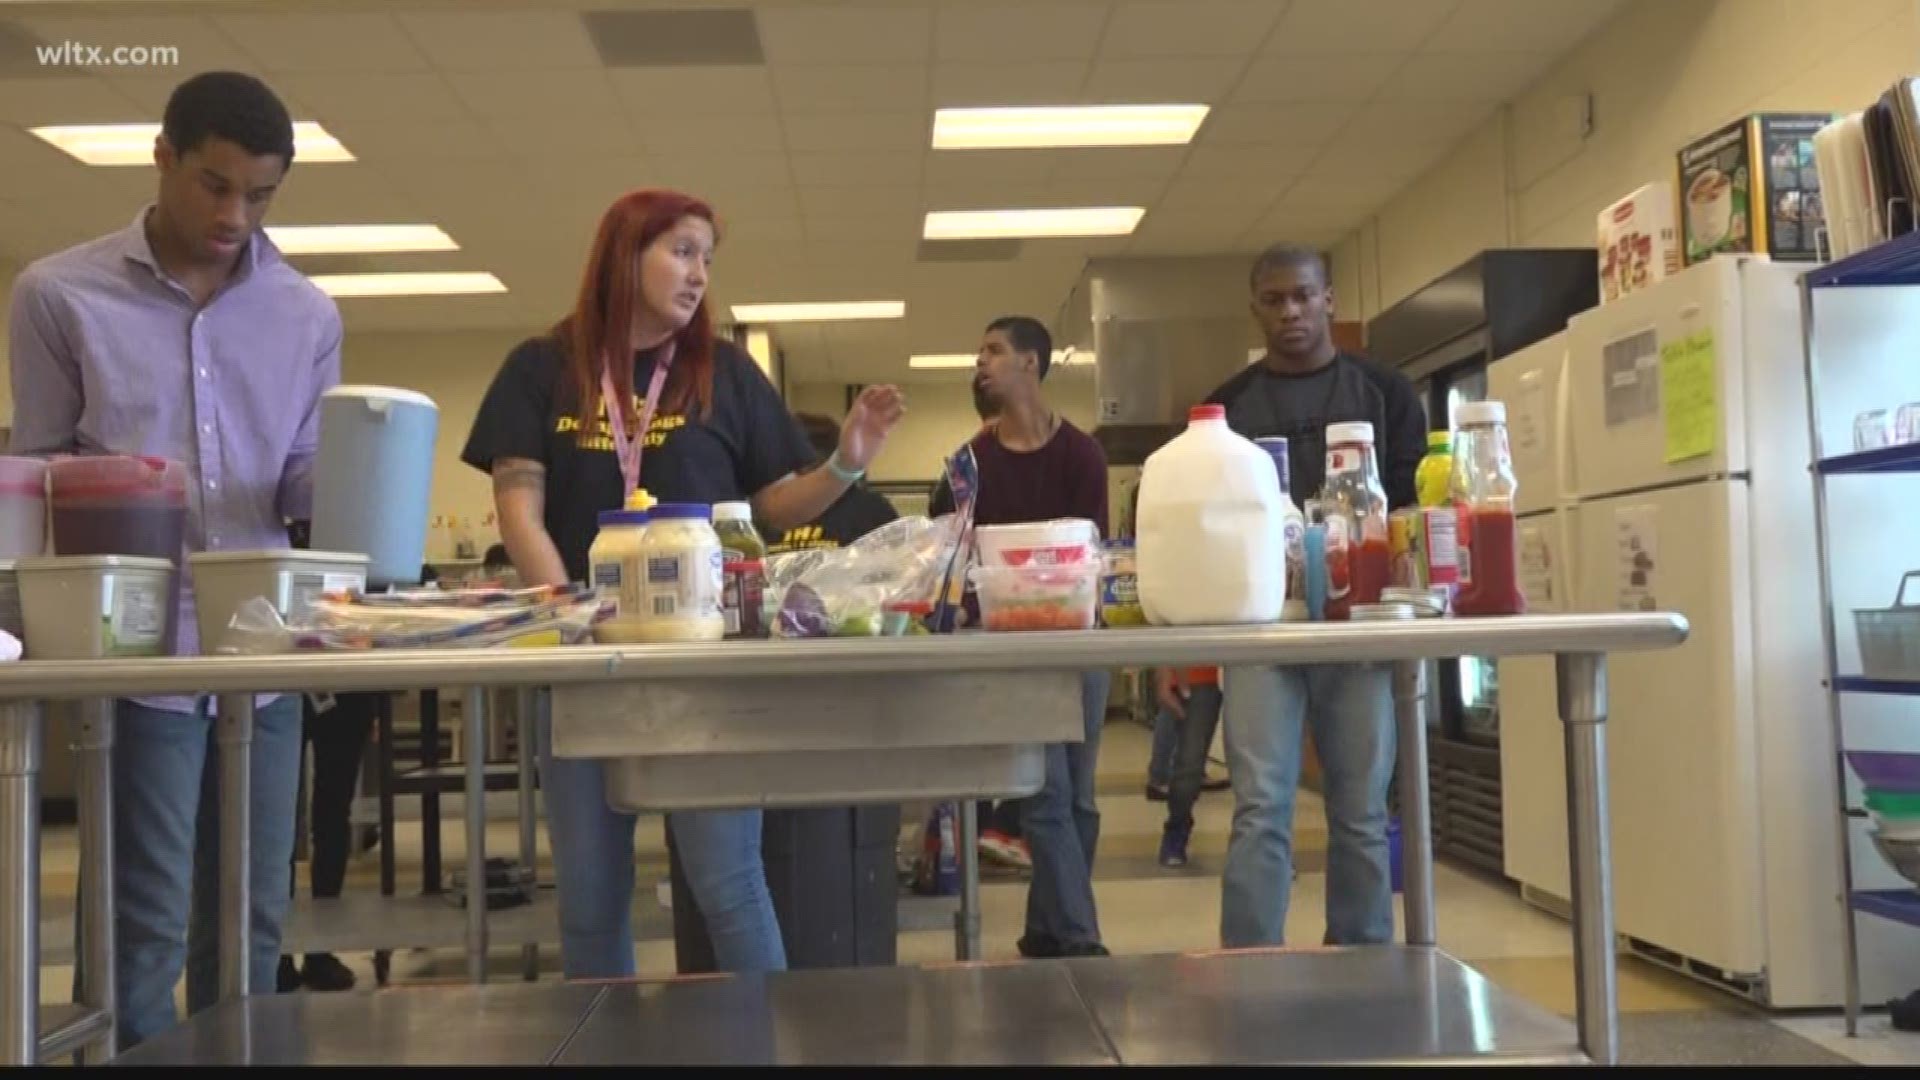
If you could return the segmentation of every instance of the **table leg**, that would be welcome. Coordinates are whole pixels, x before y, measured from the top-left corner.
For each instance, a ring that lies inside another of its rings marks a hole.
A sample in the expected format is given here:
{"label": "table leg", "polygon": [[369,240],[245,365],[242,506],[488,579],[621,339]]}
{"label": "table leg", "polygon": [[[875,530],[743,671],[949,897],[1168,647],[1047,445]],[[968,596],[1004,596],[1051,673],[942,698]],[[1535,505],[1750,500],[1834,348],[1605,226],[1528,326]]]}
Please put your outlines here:
{"label": "table leg", "polygon": [[251,934],[250,884],[251,828],[251,793],[250,758],[254,721],[254,701],[251,694],[220,695],[216,728],[220,771],[220,903],[219,974],[222,1000],[233,1001],[250,994],[249,958]]}
{"label": "table leg", "polygon": [[1430,809],[1430,785],[1426,736],[1426,660],[1396,661],[1394,665],[1394,694],[1398,752],[1397,763],[1400,800],[1405,934],[1407,944],[1431,946],[1437,943],[1434,872]]}
{"label": "table leg", "polygon": [[[72,716],[72,747],[75,753],[80,855],[81,934],[84,976],[81,982],[81,1003],[111,1018],[117,1009],[116,963],[114,929],[116,902],[113,870],[112,775],[115,705],[111,699],[90,699],[74,704]],[[103,1036],[83,1050],[82,1064],[101,1065],[112,1058],[116,1045],[113,1023],[108,1025]]]}
{"label": "table leg", "polygon": [[957,805],[959,824],[959,863],[961,874],[960,906],[955,914],[956,958],[965,962],[981,959],[980,874],[978,840],[977,802],[971,798],[961,798]]}
{"label": "table leg", "polygon": [[1603,655],[1574,654],[1556,656],[1558,702],[1565,737],[1572,914],[1575,934],[1576,1006],[1581,1048],[1595,1064],[1610,1065],[1618,1062],[1618,1008],[1608,826],[1608,792],[1604,733],[1608,706],[1607,665]]}
{"label": "table leg", "polygon": [[20,1066],[35,1065],[38,1053],[40,828],[39,823],[39,772],[42,765],[43,731],[38,704],[18,701],[0,705],[0,973],[0,1064]]}
{"label": "table leg", "polygon": [[464,704],[465,806],[466,826],[466,884],[464,896],[467,918],[467,964],[468,982],[485,983],[488,945],[487,907],[485,773],[485,723],[487,690],[477,687],[466,690]]}
{"label": "table leg", "polygon": [[[535,741],[544,695],[532,688],[518,688],[513,691],[515,707],[515,738],[518,768],[519,794],[520,865],[529,876],[530,896],[537,896],[538,882],[534,872],[537,860],[537,826]],[[523,979],[534,982],[539,977],[539,945],[531,943],[523,946]]]}

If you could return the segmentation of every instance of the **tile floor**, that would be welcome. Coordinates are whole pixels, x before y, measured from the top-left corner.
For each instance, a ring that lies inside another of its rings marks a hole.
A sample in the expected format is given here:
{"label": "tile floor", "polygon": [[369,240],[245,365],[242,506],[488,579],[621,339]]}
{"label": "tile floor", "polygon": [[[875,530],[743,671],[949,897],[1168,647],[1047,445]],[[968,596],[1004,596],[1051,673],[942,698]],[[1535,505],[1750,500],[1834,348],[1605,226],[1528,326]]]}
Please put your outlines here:
{"label": "tile floor", "polygon": [[[1217,944],[1219,884],[1231,807],[1226,793],[1202,797],[1188,868],[1173,872],[1157,866],[1156,855],[1164,806],[1141,797],[1149,741],[1142,727],[1115,722],[1103,741],[1100,781],[1103,828],[1095,886],[1107,945],[1118,955],[1209,948]],[[1622,1059],[1637,1063],[1710,1064],[1920,1064],[1920,1036],[1892,1031],[1883,1014],[1869,1015],[1859,1038],[1848,1038],[1836,1013],[1771,1017],[1727,996],[1632,958],[1621,959]],[[1437,869],[1439,944],[1504,988],[1565,1016],[1573,1013],[1573,978],[1568,924],[1521,901],[1513,886],[1443,865]],[[43,970],[42,1000],[65,1001],[70,993],[71,969],[67,965],[75,859],[72,829],[49,828],[42,869],[49,966]],[[1304,795],[1297,810],[1297,844],[1303,864],[1287,921],[1290,941],[1317,941],[1323,924],[1325,824],[1317,800]],[[1026,889],[1020,878],[989,870],[982,887],[984,947],[989,958],[1015,958]],[[406,951],[394,956],[392,979],[397,984],[460,979],[464,969],[458,952]],[[646,974],[672,971],[673,949],[657,906],[643,924],[637,962]],[[898,960],[911,963],[951,959],[954,937],[945,927],[902,932]],[[403,824],[399,844],[402,890],[418,889],[420,840],[417,825]],[[640,881],[664,878],[664,854],[657,826],[642,825]],[[368,853],[350,867],[349,891],[377,891],[378,858]],[[514,824],[499,821],[487,832],[490,852],[511,852],[517,844]],[[519,950],[499,950],[489,967],[510,979],[520,970]],[[343,954],[365,988],[374,985],[370,953]],[[447,864],[457,867],[461,852],[457,813],[445,829]],[[557,949],[541,950],[542,977],[557,977]],[[449,905],[443,918],[455,922],[461,916]],[[548,881],[543,833],[542,876]],[[643,895],[638,910],[655,903]]]}

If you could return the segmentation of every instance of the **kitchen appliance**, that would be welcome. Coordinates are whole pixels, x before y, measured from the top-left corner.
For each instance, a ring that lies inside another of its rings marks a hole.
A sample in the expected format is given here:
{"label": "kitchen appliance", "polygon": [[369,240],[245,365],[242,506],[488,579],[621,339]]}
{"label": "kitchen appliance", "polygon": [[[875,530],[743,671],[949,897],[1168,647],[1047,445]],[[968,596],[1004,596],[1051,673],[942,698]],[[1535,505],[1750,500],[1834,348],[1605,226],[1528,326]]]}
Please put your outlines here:
{"label": "kitchen appliance", "polygon": [[[1641,956],[1775,1008],[1828,1007],[1842,1002],[1840,883],[1830,808],[1837,797],[1824,704],[1819,598],[1797,268],[1745,255],[1720,255],[1569,322],[1560,391],[1550,391],[1552,356],[1497,369],[1494,382],[1503,394],[1552,394],[1554,426],[1517,459],[1532,477],[1548,470],[1565,480],[1556,509],[1534,500],[1546,483],[1521,484],[1538,520],[1558,519],[1567,599],[1573,611],[1671,610],[1689,618],[1690,640],[1668,654],[1611,658],[1608,735],[1616,930]],[[1549,905],[1567,896],[1564,774],[1550,669],[1503,663],[1505,730],[1501,748],[1509,789],[1507,872]],[[1919,948],[1865,982],[1871,992],[1906,993],[1920,962]]]}
{"label": "kitchen appliance", "polygon": [[[1432,429],[1451,429],[1460,404],[1489,399],[1489,366],[1563,330],[1571,316],[1593,307],[1599,298],[1598,259],[1594,248],[1489,250],[1482,252],[1377,316],[1368,326],[1369,354],[1413,378]],[[1491,658],[1439,662],[1428,704],[1434,850],[1458,862],[1498,873],[1504,871],[1504,796],[1502,791],[1500,668]],[[1520,475],[1521,500],[1529,500],[1529,476]]]}

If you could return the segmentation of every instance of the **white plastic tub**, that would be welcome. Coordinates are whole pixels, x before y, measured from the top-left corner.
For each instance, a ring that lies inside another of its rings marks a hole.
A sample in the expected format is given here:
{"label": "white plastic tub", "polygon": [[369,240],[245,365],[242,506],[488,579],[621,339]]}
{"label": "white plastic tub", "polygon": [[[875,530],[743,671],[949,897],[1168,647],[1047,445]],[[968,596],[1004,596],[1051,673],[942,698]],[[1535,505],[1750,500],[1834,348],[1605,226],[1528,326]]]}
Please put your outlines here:
{"label": "white plastic tub", "polygon": [[1101,562],[1103,554],[1100,535],[1094,523],[1084,519],[1056,519],[1037,523],[979,527],[976,531],[981,563],[989,567],[1076,565]]}
{"label": "white plastic tub", "polygon": [[366,589],[370,558],[365,554],[282,549],[248,551],[196,553],[188,558],[196,605],[196,617],[202,653],[216,653],[236,611],[248,601],[260,596],[272,604],[284,620],[299,619],[321,593]]}
{"label": "white plastic tub", "polygon": [[171,615],[174,564],[168,560],[106,555],[20,559],[16,564],[25,632],[26,657],[33,659],[83,659],[161,655],[165,649]]}
{"label": "white plastic tub", "polygon": [[1009,567],[982,566],[974,569],[971,576],[976,586],[983,627],[989,632],[1091,630],[1095,625],[1103,566],[1097,562],[1089,564]]}

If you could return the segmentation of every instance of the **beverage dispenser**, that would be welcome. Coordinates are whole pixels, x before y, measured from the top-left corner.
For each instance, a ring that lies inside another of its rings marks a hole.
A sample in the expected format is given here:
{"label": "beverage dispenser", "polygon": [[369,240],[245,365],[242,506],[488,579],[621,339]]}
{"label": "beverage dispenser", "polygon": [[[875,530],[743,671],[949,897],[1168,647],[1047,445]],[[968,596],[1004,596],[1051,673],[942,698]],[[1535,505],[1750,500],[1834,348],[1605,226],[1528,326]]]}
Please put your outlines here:
{"label": "beverage dispenser", "polygon": [[337,386],[323,395],[321,406],[321,446],[316,469],[312,535],[314,549],[368,555],[367,586],[418,583],[423,565],[438,418],[438,407],[428,396],[411,390],[374,386]]}

